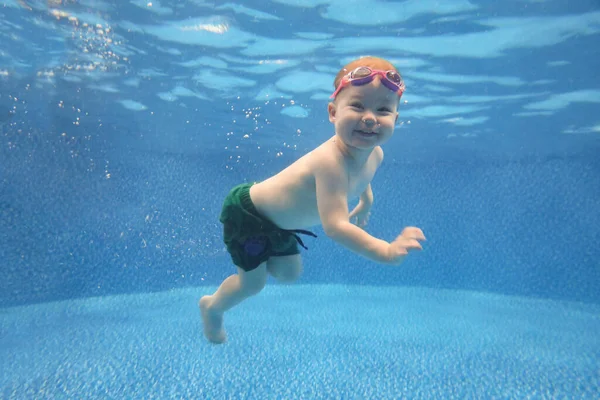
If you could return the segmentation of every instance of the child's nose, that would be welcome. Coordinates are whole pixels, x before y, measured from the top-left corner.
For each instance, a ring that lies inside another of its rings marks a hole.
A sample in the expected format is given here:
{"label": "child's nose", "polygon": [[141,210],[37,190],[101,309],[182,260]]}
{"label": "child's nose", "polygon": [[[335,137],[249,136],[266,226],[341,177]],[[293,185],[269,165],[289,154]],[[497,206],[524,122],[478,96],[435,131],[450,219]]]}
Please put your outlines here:
{"label": "child's nose", "polygon": [[372,115],[368,115],[364,116],[362,120],[364,124],[368,126],[372,126],[377,124],[376,118],[371,114]]}

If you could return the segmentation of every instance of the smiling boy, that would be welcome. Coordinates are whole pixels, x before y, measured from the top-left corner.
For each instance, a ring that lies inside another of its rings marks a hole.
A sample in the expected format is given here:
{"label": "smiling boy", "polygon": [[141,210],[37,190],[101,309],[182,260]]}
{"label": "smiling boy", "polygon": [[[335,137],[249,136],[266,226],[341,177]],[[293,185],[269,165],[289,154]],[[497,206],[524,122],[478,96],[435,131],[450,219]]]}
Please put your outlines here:
{"label": "smiling boy", "polygon": [[[321,224],[327,236],[352,251],[376,262],[398,266],[410,251],[422,249],[420,244],[425,238],[420,228],[408,227],[391,243],[374,237],[362,229],[367,223],[373,200],[373,195],[370,183],[383,160],[383,152],[380,146],[392,136],[398,116],[399,101],[405,89],[401,76],[391,62],[375,57],[364,57],[348,63],[338,74],[334,82],[335,91],[328,106],[329,119],[335,126],[334,136],[277,174],[259,183],[239,185],[233,188],[225,200],[220,218],[224,226],[224,241],[239,272],[226,278],[214,294],[202,297],[199,303],[203,320],[205,337],[213,343],[223,343],[226,339],[223,323],[223,313],[239,303],[262,290],[269,274],[281,281],[290,282],[298,278],[303,270],[298,245],[304,246],[299,234],[315,235],[303,229]],[[349,213],[348,201],[360,197],[357,206]]]}

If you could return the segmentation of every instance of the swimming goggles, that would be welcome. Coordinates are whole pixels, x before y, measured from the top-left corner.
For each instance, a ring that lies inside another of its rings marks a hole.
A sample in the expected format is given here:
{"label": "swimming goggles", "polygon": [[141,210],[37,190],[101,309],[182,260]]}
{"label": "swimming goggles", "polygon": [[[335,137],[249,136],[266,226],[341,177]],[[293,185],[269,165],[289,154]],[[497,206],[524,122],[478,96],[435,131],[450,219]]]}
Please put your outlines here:
{"label": "swimming goggles", "polygon": [[400,98],[405,90],[405,86],[402,78],[398,72],[394,70],[389,70],[387,71],[372,69],[366,66],[362,66],[355,69],[343,77],[335,92],[329,98],[335,98],[340,91],[349,84],[356,86],[364,85],[372,82],[376,76],[380,76],[381,81],[384,86],[396,93],[397,93]]}

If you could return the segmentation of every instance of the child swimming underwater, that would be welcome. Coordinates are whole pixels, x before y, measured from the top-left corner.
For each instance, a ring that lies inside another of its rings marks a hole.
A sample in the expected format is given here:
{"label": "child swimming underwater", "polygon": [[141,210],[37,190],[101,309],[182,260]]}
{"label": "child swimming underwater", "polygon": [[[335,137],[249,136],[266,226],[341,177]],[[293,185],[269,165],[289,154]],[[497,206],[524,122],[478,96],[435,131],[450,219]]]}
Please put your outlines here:
{"label": "child swimming underwater", "polygon": [[[225,199],[220,218],[224,226],[224,240],[238,272],[226,278],[214,294],[201,297],[199,304],[204,326],[204,334],[212,343],[221,343],[227,340],[223,324],[223,313],[248,298],[260,292],[265,285],[269,274],[284,282],[295,281],[303,271],[298,244],[304,246],[299,234],[314,235],[304,229],[321,224],[328,237],[356,253],[376,262],[398,266],[412,250],[420,250],[424,235],[418,227],[406,227],[392,243],[374,237],[361,228],[367,224],[373,200],[373,194],[370,183],[383,160],[383,152],[380,146],[392,136],[398,116],[399,101],[405,89],[401,76],[391,62],[375,57],[365,57],[352,61],[339,71],[334,82],[335,91],[328,106],[329,119],[335,129],[334,136],[272,177],[254,184],[244,184],[234,187]],[[348,199],[359,197],[358,205],[349,213]]]}

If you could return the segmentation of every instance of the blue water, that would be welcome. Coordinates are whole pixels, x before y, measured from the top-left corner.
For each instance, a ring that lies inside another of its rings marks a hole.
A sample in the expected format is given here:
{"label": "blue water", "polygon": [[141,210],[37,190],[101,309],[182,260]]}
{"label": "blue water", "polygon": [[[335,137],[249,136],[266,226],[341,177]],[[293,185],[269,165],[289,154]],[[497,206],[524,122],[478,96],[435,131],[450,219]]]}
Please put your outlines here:
{"label": "blue water", "polygon": [[[212,3],[200,0],[178,1],[0,0],[0,373],[1,398],[248,398],[357,398],[600,398],[600,290],[600,77],[600,5],[595,1],[473,1],[285,0]],[[372,183],[375,201],[368,232],[389,241],[406,225],[421,226],[428,239],[423,252],[410,257],[399,269],[371,263],[334,244],[318,226],[303,255],[305,274],[295,285],[270,284],[259,294],[225,315],[229,343],[213,347],[204,340],[196,301],[234,271],[223,244],[218,215],[223,198],[234,184],[267,178],[334,134],[325,112],[334,76],[345,62],[364,54],[386,57],[396,64],[407,83],[395,136],[384,146],[385,161]]]}
{"label": "blue water", "polygon": [[600,306],[512,297],[483,293],[415,287],[368,287],[353,285],[304,285],[267,287],[260,295],[228,313],[229,344],[211,347],[200,339],[195,299],[215,288],[183,289],[152,294],[92,298],[12,308],[2,315],[1,329],[11,334],[2,341],[2,398],[226,398],[239,399],[270,398],[345,399],[392,398],[596,398],[599,390],[598,377]]}

